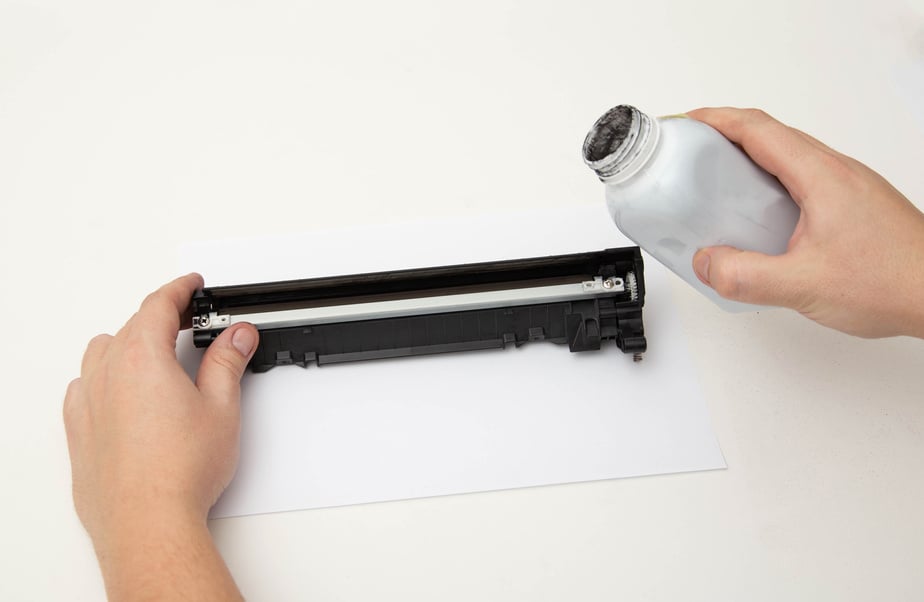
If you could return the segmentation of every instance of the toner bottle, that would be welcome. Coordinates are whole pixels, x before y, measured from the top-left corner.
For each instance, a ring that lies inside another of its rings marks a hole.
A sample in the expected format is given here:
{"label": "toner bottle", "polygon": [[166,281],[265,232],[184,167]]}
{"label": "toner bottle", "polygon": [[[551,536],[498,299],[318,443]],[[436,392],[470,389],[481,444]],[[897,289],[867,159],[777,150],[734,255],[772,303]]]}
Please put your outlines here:
{"label": "toner bottle", "polygon": [[584,142],[583,158],[605,184],[606,201],[611,216],[620,230],[643,249],[721,307],[730,311],[750,311],[759,307],[724,299],[698,279],[693,270],[692,259],[698,249],[722,244],[773,255],[784,253],[801,211],[777,179],[756,165],[745,153],[710,126],[684,116],[652,118],[629,105],[620,105],[610,110],[595,123]]}

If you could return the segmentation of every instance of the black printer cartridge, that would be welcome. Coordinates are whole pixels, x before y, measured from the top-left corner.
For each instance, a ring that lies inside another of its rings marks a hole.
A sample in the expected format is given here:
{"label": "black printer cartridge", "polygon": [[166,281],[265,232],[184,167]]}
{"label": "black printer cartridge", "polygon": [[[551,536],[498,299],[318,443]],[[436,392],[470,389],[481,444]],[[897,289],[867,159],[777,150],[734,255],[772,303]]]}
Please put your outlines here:
{"label": "black printer cartridge", "polygon": [[250,364],[252,370],[260,373],[278,365],[296,364],[300,366],[503,347],[541,340],[568,345],[571,351],[597,350],[603,340],[612,340],[624,352],[639,360],[646,347],[642,317],[645,292],[642,257],[637,246],[594,252],[503,261],[298,280],[206,288],[193,295],[193,344],[206,348],[222,330],[238,322],[252,322],[260,331],[260,342]]}

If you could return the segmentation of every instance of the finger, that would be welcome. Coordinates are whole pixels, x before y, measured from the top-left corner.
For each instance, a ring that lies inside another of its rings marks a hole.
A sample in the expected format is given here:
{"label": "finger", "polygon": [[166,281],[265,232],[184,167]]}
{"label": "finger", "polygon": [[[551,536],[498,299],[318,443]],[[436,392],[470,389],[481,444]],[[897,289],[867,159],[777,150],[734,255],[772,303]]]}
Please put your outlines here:
{"label": "finger", "polygon": [[73,439],[82,415],[86,408],[82,402],[81,393],[82,382],[80,378],[76,378],[69,383],[65,396],[62,409],[64,423],[69,447],[73,456]]}
{"label": "finger", "polygon": [[720,108],[703,108],[688,112],[688,116],[710,125],[730,140],[740,145],[753,160],[764,169],[778,178],[798,204],[807,196],[809,186],[825,166],[824,160],[827,152],[818,146],[818,142],[804,134],[778,121],[762,111],[754,109]]}
{"label": "finger", "polygon": [[720,296],[731,300],[760,305],[771,305],[795,308],[799,305],[798,288],[794,274],[789,265],[789,256],[773,256],[751,251],[744,251],[728,246],[703,248],[697,252],[693,259],[694,270],[701,281],[714,289]]}
{"label": "finger", "polygon": [[86,376],[98,363],[110,347],[113,337],[108,334],[100,334],[90,340],[84,354],[81,366],[81,375]]}
{"label": "finger", "polygon": [[133,319],[146,331],[160,337],[172,347],[175,343],[177,334],[183,325],[188,324],[190,320],[183,322],[183,318],[189,315],[189,308],[192,297],[196,290],[201,289],[204,283],[200,274],[192,273],[176,279],[150,294],[143,302],[139,311]]}
{"label": "finger", "polygon": [[197,378],[197,386],[205,396],[219,403],[237,404],[240,399],[240,381],[245,369],[257,346],[259,335],[257,330],[253,325],[244,323],[230,327],[223,332],[211,343],[202,359]]}

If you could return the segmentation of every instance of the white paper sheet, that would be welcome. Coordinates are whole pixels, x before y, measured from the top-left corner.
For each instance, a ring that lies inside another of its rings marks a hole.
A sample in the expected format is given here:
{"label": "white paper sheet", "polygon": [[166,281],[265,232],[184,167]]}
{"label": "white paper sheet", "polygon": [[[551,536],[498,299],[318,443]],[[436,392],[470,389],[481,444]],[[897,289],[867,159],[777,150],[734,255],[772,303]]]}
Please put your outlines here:
{"label": "white paper sheet", "polygon": [[[725,468],[668,288],[669,273],[647,257],[645,323],[650,348],[643,362],[635,363],[612,344],[598,352],[570,353],[566,346],[538,342],[514,349],[383,360],[321,367],[277,367],[264,374],[246,374],[243,384],[241,458],[236,477],[213,510],[212,518],[644,475]],[[210,286],[588,251],[629,244],[612,224],[601,205],[318,233],[254,240],[192,243],[181,248],[181,270],[201,272]],[[187,364],[197,363],[187,331],[177,344]]]}

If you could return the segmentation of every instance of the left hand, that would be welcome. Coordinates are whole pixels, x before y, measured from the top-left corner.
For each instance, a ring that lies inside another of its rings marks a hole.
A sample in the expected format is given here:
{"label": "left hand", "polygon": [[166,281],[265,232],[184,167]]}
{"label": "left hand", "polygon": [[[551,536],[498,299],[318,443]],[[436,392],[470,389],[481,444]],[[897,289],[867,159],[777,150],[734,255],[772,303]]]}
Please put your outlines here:
{"label": "left hand", "polygon": [[175,347],[178,330],[191,322],[187,311],[193,293],[204,285],[200,275],[194,273],[174,280],[147,297],[139,310],[115,336],[100,335],[91,340],[84,355],[80,377],[71,382],[64,401],[64,418],[72,466],[73,496],[77,512],[102,558],[110,546],[117,546],[130,525],[204,526],[208,511],[232,479],[238,460],[240,420],[240,379],[259,339],[257,330],[250,324],[233,325],[221,334],[206,351],[194,384],[177,361]]}

